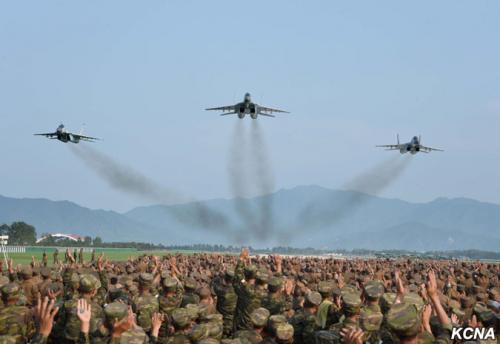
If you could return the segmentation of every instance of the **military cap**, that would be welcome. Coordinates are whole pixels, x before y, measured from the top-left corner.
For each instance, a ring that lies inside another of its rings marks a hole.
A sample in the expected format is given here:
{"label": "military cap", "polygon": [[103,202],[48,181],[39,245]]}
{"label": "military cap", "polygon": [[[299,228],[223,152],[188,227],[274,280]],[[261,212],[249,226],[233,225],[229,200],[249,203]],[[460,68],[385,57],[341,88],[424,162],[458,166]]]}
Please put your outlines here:
{"label": "military cap", "polygon": [[10,281],[8,277],[6,276],[0,275],[0,288],[9,283]]}
{"label": "military cap", "polygon": [[305,296],[305,301],[311,305],[315,306],[319,306],[321,304],[322,300],[320,293],[312,291],[312,292],[307,293]]}
{"label": "military cap", "polygon": [[342,288],[341,289],[341,296],[342,296],[346,293],[358,293],[358,292],[357,288],[351,285],[347,285]]}
{"label": "military cap", "polygon": [[385,290],[384,285],[381,281],[377,280],[372,280],[374,281],[369,281],[364,287],[365,294],[369,299],[374,300],[379,298],[383,295]]}
{"label": "military cap", "polygon": [[275,334],[275,331],[278,325],[282,323],[287,323],[287,319],[284,315],[280,314],[270,315],[268,322],[268,326],[271,332]]}
{"label": "military cap", "polygon": [[223,325],[222,321],[218,322],[219,321],[211,321],[206,323],[205,324],[209,331],[209,336],[212,338],[221,338],[223,333]]}
{"label": "military cap", "polygon": [[29,266],[23,266],[19,273],[23,278],[27,278],[32,277],[33,273],[33,271],[31,267]]}
{"label": "military cap", "polygon": [[267,308],[260,307],[252,312],[250,315],[250,318],[254,326],[260,328],[265,327],[269,318],[270,314],[269,310],[265,309]]}
{"label": "military cap", "polygon": [[360,296],[358,292],[344,292],[342,296],[343,306],[342,306],[345,312],[352,314],[357,314],[359,311],[362,304],[362,302]]}
{"label": "military cap", "polygon": [[189,339],[194,342],[197,342],[209,336],[209,331],[208,326],[205,325],[207,324],[195,324],[189,334]]}
{"label": "military cap", "polygon": [[464,296],[460,298],[460,303],[462,308],[469,308],[473,306],[475,301],[470,297],[468,297]]}
{"label": "military cap", "polygon": [[268,284],[268,289],[271,291],[278,291],[283,285],[283,279],[279,277],[274,276],[270,278]]}
{"label": "military cap", "polygon": [[424,302],[422,298],[417,293],[413,293],[411,292],[404,295],[404,302],[410,303],[415,305],[419,311],[423,308],[424,304]]}
{"label": "military cap", "polygon": [[152,274],[143,272],[139,276],[139,285],[146,287],[152,285],[154,278]]}
{"label": "military cap", "polygon": [[315,335],[316,343],[321,344],[326,344],[337,343],[341,342],[341,338],[337,332],[333,331],[328,331],[325,330],[321,331],[317,331]]}
{"label": "military cap", "polygon": [[465,315],[465,312],[463,311],[459,308],[454,307],[453,309],[452,307],[452,313],[456,315],[459,319],[464,319]]}
{"label": "military cap", "polygon": [[1,290],[3,298],[5,298],[8,300],[15,298],[19,296],[21,290],[19,285],[17,283],[11,282],[13,283],[8,283],[2,286]]}
{"label": "military cap", "polygon": [[174,310],[172,314],[172,318],[174,325],[178,328],[183,328],[187,327],[190,323],[191,320],[189,312],[185,309],[183,308],[179,308]]}
{"label": "military cap", "polygon": [[50,269],[46,267],[42,267],[40,270],[40,275],[44,278],[48,278],[51,276],[51,272]]}
{"label": "military cap", "polygon": [[198,305],[194,304],[187,304],[185,307],[185,308],[188,312],[190,314],[191,320],[192,320],[194,321],[198,319],[199,315],[199,309]]}
{"label": "military cap", "polygon": [[251,279],[255,278],[256,272],[256,267],[253,265],[248,265],[250,266],[246,266],[244,270],[244,274],[246,279]]}
{"label": "military cap", "polygon": [[80,276],[79,283],[79,291],[84,292],[90,292],[93,290],[100,288],[101,285],[99,280],[93,275],[89,274],[83,274]]}
{"label": "military cap", "polygon": [[196,290],[197,286],[197,283],[195,279],[191,278],[186,278],[184,281],[184,286],[186,290]]}
{"label": "military cap", "polygon": [[269,277],[268,273],[264,271],[258,270],[255,275],[256,280],[260,282],[267,283],[269,281]]}
{"label": "military cap", "polygon": [[389,310],[389,309],[393,304],[395,300],[397,295],[394,293],[384,293],[381,298],[380,300],[381,308],[382,309],[384,313]]}
{"label": "military cap", "polygon": [[288,341],[292,339],[294,334],[294,330],[293,326],[287,323],[282,323],[277,326],[276,331],[276,336],[278,340],[283,341]]}
{"label": "military cap", "polygon": [[396,304],[391,307],[387,315],[387,323],[390,329],[398,336],[411,337],[417,335],[419,331],[421,323],[420,316],[416,306],[413,304],[405,302]]}
{"label": "military cap", "polygon": [[113,320],[115,319],[119,321],[126,317],[128,314],[128,306],[120,302],[112,302],[105,307],[104,310],[105,315],[108,320]]}
{"label": "military cap", "polygon": [[166,290],[171,291],[176,290],[178,283],[176,279],[169,277],[168,277],[163,280],[163,286]]}
{"label": "military cap", "polygon": [[[223,318],[222,314],[217,313],[213,314],[209,314],[206,312],[203,313],[205,314],[200,315],[200,321],[207,322],[222,322],[223,320]],[[203,310],[206,310],[206,307],[203,307]]]}
{"label": "military cap", "polygon": [[226,270],[224,275],[226,279],[230,279],[234,278],[234,270],[230,269],[228,269]]}
{"label": "military cap", "polygon": [[331,281],[320,281],[318,284],[318,291],[321,295],[325,296],[329,296],[332,294],[334,285],[333,284]]}
{"label": "military cap", "polygon": [[383,320],[383,316],[381,312],[375,311],[370,308],[366,307],[361,310],[360,314],[360,318],[359,320],[361,328],[365,331],[371,332],[373,331],[377,331],[379,330]]}

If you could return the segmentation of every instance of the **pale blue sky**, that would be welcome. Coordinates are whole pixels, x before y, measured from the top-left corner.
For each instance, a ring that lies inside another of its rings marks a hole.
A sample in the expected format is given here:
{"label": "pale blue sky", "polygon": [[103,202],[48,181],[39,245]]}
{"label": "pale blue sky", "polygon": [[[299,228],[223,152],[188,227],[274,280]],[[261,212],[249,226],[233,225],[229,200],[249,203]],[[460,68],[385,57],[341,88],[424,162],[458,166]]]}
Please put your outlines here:
{"label": "pale blue sky", "polygon": [[54,129],[61,122],[74,131],[85,121],[87,133],[105,139],[93,146],[168,186],[200,198],[228,197],[227,162],[235,119],[203,111],[205,107],[231,104],[240,100],[246,91],[251,92],[255,101],[293,112],[275,119],[260,118],[272,161],[277,188],[314,184],[336,188],[392,153],[374,149],[375,144],[393,143],[398,132],[404,140],[421,133],[424,144],[444,148],[447,152],[416,156],[404,176],[381,195],[413,201],[427,201],[439,196],[456,197],[462,196],[500,203],[500,135],[500,1],[420,1],[416,2],[388,1],[176,1],[6,1],[0,3],[0,194],[15,197],[45,197],[56,200],[67,199],[94,208],[125,210],[148,202],[112,190],[71,154],[65,144],[30,135]]}

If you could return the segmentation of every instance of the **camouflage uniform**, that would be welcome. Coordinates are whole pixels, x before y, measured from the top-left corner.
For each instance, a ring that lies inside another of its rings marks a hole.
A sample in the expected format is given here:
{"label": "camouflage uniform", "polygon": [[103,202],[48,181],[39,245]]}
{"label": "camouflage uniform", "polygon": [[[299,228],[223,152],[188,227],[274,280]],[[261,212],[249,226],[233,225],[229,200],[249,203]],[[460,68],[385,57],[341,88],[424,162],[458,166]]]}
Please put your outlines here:
{"label": "camouflage uniform", "polygon": [[23,267],[21,271],[20,270],[20,275],[22,279],[21,284],[21,288],[23,289],[26,300],[28,305],[34,305],[36,302],[37,296],[39,292],[38,284],[36,280],[34,279],[33,274],[33,270],[29,267]]}
{"label": "camouflage uniform", "polygon": [[360,314],[360,325],[365,334],[365,338],[372,343],[376,343],[379,342],[380,336],[379,334],[383,319],[383,315],[379,304],[379,300],[384,293],[385,289],[383,283],[380,281],[375,280],[367,283],[364,287],[364,294],[368,304],[362,307]]}
{"label": "camouflage uniform", "polygon": [[256,275],[254,267],[249,267],[245,268],[242,260],[239,260],[235,270],[235,277],[233,283],[234,289],[238,297],[237,302],[234,319],[233,330],[235,332],[241,330],[251,330],[252,326],[251,322],[250,315],[254,310],[260,307],[261,301],[265,295],[262,290],[255,285],[246,282],[245,277],[252,278]]}
{"label": "camouflage uniform", "polygon": [[183,297],[181,304],[181,307],[184,307],[189,304],[198,304],[200,301],[200,297],[196,294],[197,284],[195,280],[191,278],[188,278],[184,280],[184,289],[185,289]]}
{"label": "camouflage uniform", "polygon": [[262,330],[267,324],[270,314],[268,310],[264,308],[258,308],[250,314],[250,316],[253,329],[240,330],[235,333],[235,338],[240,338],[238,339],[246,340],[252,344],[256,344],[260,343],[263,339],[261,333]]}
{"label": "camouflage uniform", "polygon": [[[297,343],[311,344],[315,343],[315,333],[319,328],[319,322],[316,315],[309,313],[302,309],[293,316],[290,322],[293,326],[294,330],[294,342]],[[322,300],[321,295],[317,292],[309,292],[305,297],[305,307],[312,306],[319,306]]]}
{"label": "camouflage uniform", "polygon": [[188,336],[189,331],[189,327],[191,323],[189,312],[184,308],[178,308],[173,311],[171,316],[173,325],[174,325],[175,331],[174,335],[170,337],[164,342],[167,344],[190,344],[189,335]]}
{"label": "camouflage uniform", "polygon": [[[142,327],[144,331],[149,332],[151,328],[151,321],[153,313],[158,312],[159,310],[159,304],[158,300],[155,296],[150,294],[149,292],[145,293],[143,292],[138,296],[133,298],[133,308],[137,316],[137,324]],[[139,276],[139,286],[144,290],[148,290],[152,287],[153,277],[150,273],[141,273]]]}
{"label": "camouflage uniform", "polygon": [[237,301],[237,296],[235,292],[234,287],[230,283],[234,277],[234,272],[228,270],[225,274],[225,279],[228,283],[216,283],[212,286],[217,297],[216,309],[219,313],[223,315],[224,335],[228,336],[231,334],[233,327],[234,314],[235,312]]}
{"label": "camouflage uniform", "polygon": [[174,311],[179,308],[182,302],[183,290],[179,283],[176,279],[170,277],[166,277],[163,281],[163,288],[165,294],[160,296],[158,300],[159,302],[159,309],[161,313],[167,316],[167,320],[162,325],[160,329],[159,338],[160,341],[164,341],[167,337],[168,331],[168,327],[169,323]]}
{"label": "camouflage uniform", "polygon": [[349,288],[342,290],[342,304],[343,320],[340,322],[333,325],[329,329],[333,334],[337,338],[341,338],[341,331],[345,328],[359,329],[360,327],[359,321],[355,318],[359,315],[362,302],[359,294],[356,290]]}
{"label": "camouflage uniform", "polygon": [[[0,310],[0,336],[10,336],[4,338],[6,343],[14,339],[16,343],[26,343],[33,334],[35,328],[30,309],[24,306],[19,306],[15,304],[20,295],[21,293],[21,289],[17,283],[7,283],[1,289],[2,299],[6,306]],[[8,305],[13,302],[14,304]]]}
{"label": "camouflage uniform", "polygon": [[269,293],[262,301],[262,306],[270,311],[271,315],[282,314],[292,309],[292,299],[282,294],[281,291],[283,284],[283,280],[279,277],[273,277],[269,280],[268,287]]}

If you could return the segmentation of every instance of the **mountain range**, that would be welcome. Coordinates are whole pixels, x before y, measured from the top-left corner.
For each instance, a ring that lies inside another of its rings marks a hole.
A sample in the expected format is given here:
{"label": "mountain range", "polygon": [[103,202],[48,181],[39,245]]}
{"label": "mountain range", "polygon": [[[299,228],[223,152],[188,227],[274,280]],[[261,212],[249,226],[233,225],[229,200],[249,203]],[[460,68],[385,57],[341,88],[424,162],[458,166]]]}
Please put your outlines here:
{"label": "mountain range", "polygon": [[344,248],[399,249],[420,251],[437,250],[476,249],[500,252],[500,205],[463,198],[440,198],[424,203],[415,203],[373,196],[353,191],[332,190],[316,186],[299,186],[291,189],[282,189],[272,194],[246,199],[218,199],[175,205],[157,205],[138,207],[124,213],[114,211],[89,209],[68,201],[53,201],[44,199],[13,198],[0,196],[0,224],[21,221],[34,225],[39,236],[43,233],[68,233],[101,237],[104,241],[135,241],[167,244],[165,245],[202,243],[217,244],[250,244],[257,247],[270,247],[280,245],[334,249]]}

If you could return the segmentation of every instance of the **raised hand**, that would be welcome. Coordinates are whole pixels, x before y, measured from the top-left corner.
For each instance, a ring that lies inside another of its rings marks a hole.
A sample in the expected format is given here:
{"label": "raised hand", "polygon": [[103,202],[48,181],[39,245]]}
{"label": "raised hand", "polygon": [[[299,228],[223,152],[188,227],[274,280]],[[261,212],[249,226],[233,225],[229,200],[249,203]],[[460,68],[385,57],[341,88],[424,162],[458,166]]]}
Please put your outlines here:
{"label": "raised hand", "polygon": [[438,294],[436,278],[435,274],[433,270],[429,270],[428,275],[428,280],[426,286],[427,294],[428,294],[430,298],[434,298],[438,296]]}
{"label": "raised hand", "polygon": [[34,310],[34,315],[39,327],[39,333],[44,337],[48,337],[52,330],[54,322],[54,318],[57,313],[59,309],[58,307],[54,307],[54,300],[50,300],[50,303],[48,297],[45,297],[42,303],[40,295],[38,292],[38,300],[37,305]]}
{"label": "raised hand", "polygon": [[80,329],[82,333],[84,333],[88,334],[90,325],[91,313],[91,305],[84,299],[79,299],[77,302],[77,315],[79,319],[81,322],[81,327]]}
{"label": "raised hand", "polygon": [[157,338],[159,333],[160,328],[165,318],[164,314],[160,313],[154,313],[152,317],[152,319],[151,326],[152,324],[151,331],[151,336]]}

